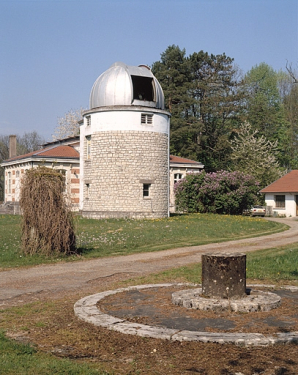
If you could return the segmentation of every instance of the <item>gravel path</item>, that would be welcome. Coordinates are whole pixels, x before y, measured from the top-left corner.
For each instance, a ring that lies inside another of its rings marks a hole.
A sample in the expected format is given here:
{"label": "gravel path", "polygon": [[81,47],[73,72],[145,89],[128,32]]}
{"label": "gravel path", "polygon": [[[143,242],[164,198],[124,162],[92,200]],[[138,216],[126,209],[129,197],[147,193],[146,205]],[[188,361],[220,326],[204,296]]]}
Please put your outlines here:
{"label": "gravel path", "polygon": [[14,301],[23,303],[34,296],[38,299],[37,295],[45,294],[54,296],[88,290],[93,283],[103,282],[107,278],[111,278],[115,275],[120,274],[122,279],[128,278],[134,276],[140,276],[201,261],[201,254],[212,251],[223,252],[245,252],[275,247],[290,244],[298,241],[298,221],[291,219],[283,219],[269,218],[272,220],[284,223],[289,225],[290,229],[284,232],[260,237],[198,246],[179,248],[171,250],[96,259],[75,262],[52,264],[54,265],[43,265],[27,268],[9,270],[0,272],[0,305],[8,305]]}

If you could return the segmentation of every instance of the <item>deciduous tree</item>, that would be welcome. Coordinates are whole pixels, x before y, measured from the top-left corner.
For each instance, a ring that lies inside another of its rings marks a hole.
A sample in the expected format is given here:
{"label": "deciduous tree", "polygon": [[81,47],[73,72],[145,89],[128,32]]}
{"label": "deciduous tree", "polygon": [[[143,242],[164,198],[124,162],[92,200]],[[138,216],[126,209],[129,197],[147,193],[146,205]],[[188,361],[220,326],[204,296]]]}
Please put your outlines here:
{"label": "deciduous tree", "polygon": [[58,124],[55,129],[53,136],[52,134],[53,140],[55,140],[61,139],[73,136],[79,135],[79,121],[82,120],[82,115],[84,110],[85,109],[81,108],[80,109],[68,111],[64,116],[65,117],[58,118]]}
{"label": "deciduous tree", "polygon": [[246,103],[247,109],[247,115],[246,119],[250,123],[253,130],[256,130],[268,140],[272,142],[277,141],[278,154],[277,157],[280,164],[286,167],[289,163],[289,158],[288,158],[290,146],[289,141],[289,123],[287,122],[281,95],[281,92],[278,83],[279,74],[272,69],[268,64],[262,63],[252,68],[246,75],[245,80],[246,90],[248,94]]}
{"label": "deciduous tree", "polygon": [[292,169],[298,169],[298,84],[294,82],[292,77],[288,74],[283,80],[279,80],[280,85],[282,84],[286,88],[283,93],[283,102],[285,113],[286,119],[289,124],[288,138],[289,142],[288,159],[288,167]]}
{"label": "deciduous tree", "polygon": [[276,155],[278,152],[277,145],[277,141],[273,142],[266,139],[264,135],[259,135],[258,130],[252,130],[250,123],[243,123],[240,128],[236,137],[230,141],[232,151],[231,158],[232,162],[231,166],[232,170],[241,172],[252,175],[260,184],[260,189],[271,183],[282,175],[282,171],[277,160]]}

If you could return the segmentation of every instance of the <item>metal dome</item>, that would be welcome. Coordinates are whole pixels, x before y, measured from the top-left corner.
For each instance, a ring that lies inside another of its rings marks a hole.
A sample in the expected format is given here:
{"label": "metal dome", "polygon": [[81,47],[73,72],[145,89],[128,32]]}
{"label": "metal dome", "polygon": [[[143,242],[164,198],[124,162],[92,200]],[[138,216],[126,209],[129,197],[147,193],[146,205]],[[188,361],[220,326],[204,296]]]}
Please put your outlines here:
{"label": "metal dome", "polygon": [[137,66],[129,66],[121,62],[116,62],[106,71],[97,78],[92,88],[90,96],[90,109],[106,106],[143,106],[160,109],[164,110],[164,95],[161,86],[151,71],[150,68],[144,65]]}

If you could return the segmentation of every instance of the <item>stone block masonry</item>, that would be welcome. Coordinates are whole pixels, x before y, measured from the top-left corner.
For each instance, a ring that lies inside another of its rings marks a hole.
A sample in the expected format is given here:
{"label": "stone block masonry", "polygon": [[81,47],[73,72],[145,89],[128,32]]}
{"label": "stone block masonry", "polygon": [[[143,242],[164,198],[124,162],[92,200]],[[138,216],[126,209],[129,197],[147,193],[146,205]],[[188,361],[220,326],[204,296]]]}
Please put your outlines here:
{"label": "stone block masonry", "polygon": [[[169,158],[168,143],[168,135],[164,133],[137,131],[102,131],[91,135],[91,152],[90,159],[84,158],[84,189],[83,216],[97,218],[118,217],[147,218],[168,217],[168,162]],[[148,195],[144,194],[144,184],[148,190]],[[84,154],[87,149],[87,140],[85,140]]]}

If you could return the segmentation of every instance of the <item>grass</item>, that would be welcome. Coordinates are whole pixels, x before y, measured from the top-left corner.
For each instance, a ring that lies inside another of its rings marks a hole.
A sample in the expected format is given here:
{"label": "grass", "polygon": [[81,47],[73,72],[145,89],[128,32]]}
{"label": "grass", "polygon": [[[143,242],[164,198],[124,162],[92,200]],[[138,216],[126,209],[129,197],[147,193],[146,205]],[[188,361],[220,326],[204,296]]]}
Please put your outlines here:
{"label": "grass", "polygon": [[[287,246],[276,248],[255,251],[247,253],[246,269],[247,282],[258,281],[268,283],[289,283],[298,285],[298,243],[287,245]],[[139,278],[137,283],[141,284],[167,282],[180,282],[201,283],[201,263],[196,263],[191,265],[167,270],[162,272]],[[128,280],[123,282],[125,284],[131,283],[132,280]]]}
{"label": "grass", "polygon": [[[16,333],[22,337],[19,332],[24,332],[25,338],[27,333],[35,335],[36,340],[41,339],[51,348],[51,339],[56,340],[52,347],[58,346],[62,347],[76,343],[82,346],[82,351],[96,348],[100,343],[114,354],[115,349],[111,348],[107,345],[116,345],[112,340],[109,344],[104,337],[98,337],[96,343],[91,342],[91,334],[83,323],[78,321],[73,314],[73,305],[74,301],[70,299],[61,301],[36,302],[25,305],[0,310],[0,329]],[[109,373],[102,370],[101,365],[109,367],[110,363],[100,358],[94,363],[90,363],[90,358],[86,357],[79,360],[60,358],[52,354],[38,350],[33,346],[26,344],[19,343],[6,337],[4,331],[0,331],[0,352],[1,374],[33,375],[44,374],[82,374],[91,375],[95,374],[108,375]],[[298,271],[298,243],[282,247],[251,252],[247,253],[247,272],[248,282],[252,280],[267,283],[286,283],[298,285],[297,281]],[[132,285],[149,283],[170,282],[190,282],[197,283],[201,282],[201,264],[193,264],[193,265],[172,269],[140,278],[132,279],[119,283]],[[15,241],[16,232],[6,230],[7,237]],[[16,225],[18,218],[10,217],[11,223]],[[86,233],[89,223],[84,221],[85,227],[81,232]],[[116,226],[116,222],[108,221],[107,226]],[[139,373],[136,369],[127,373]],[[138,225],[147,223],[139,221]],[[97,228],[89,229],[91,232]]]}
{"label": "grass", "polygon": [[[82,351],[86,350],[93,353],[95,348],[99,346],[98,340],[102,341],[102,345],[114,354],[115,349],[106,345],[117,345],[104,341],[108,338],[100,337],[92,343],[88,329],[85,324],[77,320],[73,314],[73,300],[66,298],[60,301],[41,301],[0,310],[0,329],[16,332],[17,336],[22,338],[22,333],[35,336],[36,340],[46,344],[49,348],[73,346],[75,342],[80,346]],[[45,351],[41,351],[30,345],[19,343],[5,336],[4,331],[0,331],[0,352],[1,374],[33,375],[44,374],[69,374],[73,375],[114,374],[114,371],[110,372],[103,371],[103,366],[107,366],[106,370],[110,371],[109,363],[100,359],[90,364],[90,358],[84,356],[79,360],[74,356],[72,360],[58,357]],[[248,280],[261,281],[267,283],[286,283],[298,285],[297,281],[298,269],[298,244],[283,247],[256,251],[247,254],[247,272]],[[169,282],[190,282],[197,283],[201,282],[201,264],[193,264],[193,265],[176,268],[144,277],[131,279],[120,283],[132,285],[148,283]],[[132,370],[128,373],[139,373]],[[119,287],[119,282],[114,287]]]}
{"label": "grass", "polygon": [[45,375],[60,374],[83,375],[103,375],[108,373],[96,369],[92,366],[87,364],[82,364],[66,359],[60,359],[56,358],[52,355],[39,352],[33,347],[30,345],[16,342],[5,337],[4,333],[0,331],[0,361],[1,365],[0,374],[23,375],[36,375],[40,374]]}
{"label": "grass", "polygon": [[20,216],[0,215],[0,268],[5,268],[25,266],[62,261],[71,261],[90,258],[130,254],[140,252],[156,251],[173,248],[192,246],[258,236],[286,230],[287,226],[276,222],[251,217],[204,214],[192,214],[190,215],[178,215],[163,219],[145,220],[112,219],[104,220],[85,219],[78,216],[75,220],[77,239],[80,256],[58,257],[45,257],[40,255],[24,256],[21,250],[21,237],[20,228],[21,220]]}

